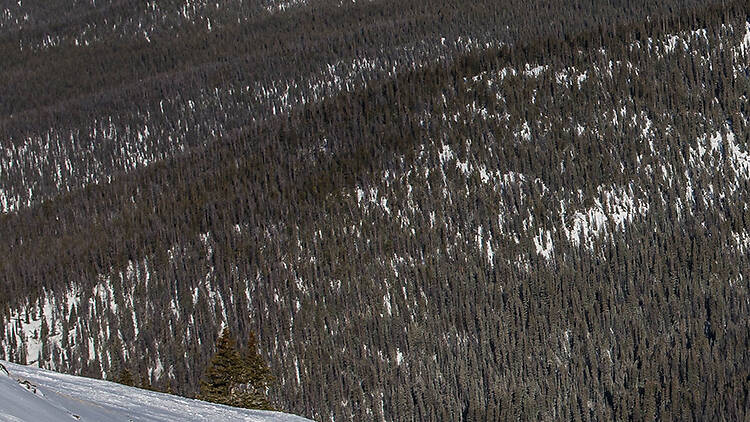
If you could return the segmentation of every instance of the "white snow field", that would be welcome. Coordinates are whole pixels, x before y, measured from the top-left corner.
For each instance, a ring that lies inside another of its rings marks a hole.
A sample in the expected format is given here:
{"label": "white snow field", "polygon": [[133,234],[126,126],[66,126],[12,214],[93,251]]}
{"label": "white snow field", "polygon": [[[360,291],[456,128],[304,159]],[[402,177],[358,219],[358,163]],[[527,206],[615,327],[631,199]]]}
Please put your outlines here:
{"label": "white snow field", "polygon": [[261,422],[305,422],[310,420],[297,416],[275,412],[240,409],[167,394],[149,391],[105,381],[67,375],[33,367],[29,367],[0,361],[7,371],[0,367],[0,421],[15,422],[23,421],[34,422],[86,421],[99,422],[131,422],[154,421],[199,422],[228,421]]}

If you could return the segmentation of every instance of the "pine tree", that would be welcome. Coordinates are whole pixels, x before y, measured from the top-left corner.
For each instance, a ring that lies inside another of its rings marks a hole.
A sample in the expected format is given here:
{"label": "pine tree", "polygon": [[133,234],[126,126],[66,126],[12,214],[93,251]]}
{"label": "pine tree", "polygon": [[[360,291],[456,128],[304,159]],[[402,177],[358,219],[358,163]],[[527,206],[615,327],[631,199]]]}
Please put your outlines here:
{"label": "pine tree", "polygon": [[226,328],[217,341],[217,350],[205,372],[201,385],[200,399],[211,402],[232,405],[231,394],[234,384],[236,384],[241,366],[241,358],[236,348],[235,342]]}
{"label": "pine tree", "polygon": [[117,377],[114,381],[120,384],[122,384],[128,386],[135,386],[135,382],[132,374],[129,369],[125,368],[123,369],[122,369]]}
{"label": "pine tree", "polygon": [[233,390],[233,405],[239,407],[269,410],[273,409],[266,395],[269,384],[274,380],[268,367],[258,352],[254,333],[250,332],[247,350],[245,354],[242,358],[242,367],[240,373],[239,384]]}
{"label": "pine tree", "polygon": [[234,340],[226,328],[218,340],[216,353],[212,359],[204,375],[201,385],[201,392],[199,398],[203,400],[238,407],[269,410],[273,409],[266,395],[268,386],[273,379],[267,366],[260,355],[258,354],[254,334],[251,332],[247,352],[243,357],[238,351]]}

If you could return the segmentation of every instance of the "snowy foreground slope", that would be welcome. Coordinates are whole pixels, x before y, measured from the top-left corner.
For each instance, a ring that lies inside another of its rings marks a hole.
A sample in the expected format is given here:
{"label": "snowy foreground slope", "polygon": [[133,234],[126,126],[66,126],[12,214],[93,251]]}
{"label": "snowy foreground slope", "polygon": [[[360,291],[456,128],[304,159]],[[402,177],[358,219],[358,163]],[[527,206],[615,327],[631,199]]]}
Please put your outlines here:
{"label": "snowy foreground slope", "polygon": [[166,394],[139,389],[105,381],[67,375],[45,370],[0,361],[7,369],[7,373],[0,366],[0,421],[56,422],[69,420],[92,421],[134,421],[178,421],[182,422],[225,421],[269,422],[304,422],[308,419],[282,413],[239,409]]}

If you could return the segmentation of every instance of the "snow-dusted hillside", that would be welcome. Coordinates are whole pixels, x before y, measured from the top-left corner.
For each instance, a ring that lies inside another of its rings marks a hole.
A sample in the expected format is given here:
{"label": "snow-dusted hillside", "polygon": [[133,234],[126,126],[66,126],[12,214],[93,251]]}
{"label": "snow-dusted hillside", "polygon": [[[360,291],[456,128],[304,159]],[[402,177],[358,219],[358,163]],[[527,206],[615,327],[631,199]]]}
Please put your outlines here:
{"label": "snow-dusted hillside", "polygon": [[[642,0],[627,3],[598,0],[508,0],[499,8],[494,0],[346,0],[184,0],[139,2],[115,0],[48,0],[42,5],[0,6],[0,54],[8,64],[0,72],[0,359],[91,378],[116,379],[127,370],[139,384],[194,397],[216,350],[219,333],[228,328],[241,351],[258,351],[276,380],[267,396],[280,407],[318,421],[507,420],[749,420],[750,329],[750,1]],[[50,404],[50,392],[36,409]]]}
{"label": "snow-dusted hillside", "polygon": [[299,422],[308,420],[297,416],[276,412],[261,411],[233,408],[167,394],[149,391],[109,382],[61,374],[50,371],[3,362],[7,372],[0,366],[0,421],[55,422],[69,420],[94,421],[197,421]]}

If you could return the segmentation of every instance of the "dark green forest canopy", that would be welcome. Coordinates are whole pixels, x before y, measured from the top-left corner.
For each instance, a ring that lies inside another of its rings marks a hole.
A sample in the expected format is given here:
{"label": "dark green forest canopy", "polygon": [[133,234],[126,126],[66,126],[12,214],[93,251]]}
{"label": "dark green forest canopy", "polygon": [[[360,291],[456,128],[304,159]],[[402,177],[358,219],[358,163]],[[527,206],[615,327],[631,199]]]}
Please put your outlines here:
{"label": "dark green forest canopy", "polygon": [[[282,75],[289,77],[305,74],[335,61],[366,55],[388,54],[389,48],[411,45],[416,40],[450,36],[471,36],[514,44],[543,39],[565,39],[582,31],[641,23],[648,16],[652,18],[682,16],[688,26],[692,6],[705,3],[694,1],[655,2],[649,1],[582,2],[578,1],[551,2],[546,0],[501,2],[486,0],[455,2],[389,1],[359,2],[341,8],[338,1],[319,1],[312,7],[282,15],[250,14],[238,23],[233,21],[237,10],[229,8],[214,18],[218,23],[212,32],[197,24],[174,27],[167,24],[155,25],[151,37],[144,39],[142,32],[123,24],[120,34],[107,23],[148,21],[148,3],[128,2],[70,18],[47,9],[52,15],[14,31],[0,32],[0,49],[7,67],[1,72],[0,111],[5,119],[14,115],[19,121],[56,111],[68,114],[71,108],[85,110],[99,102],[116,101],[136,104],[163,97],[165,87],[179,91],[225,84],[236,78],[243,81],[265,80]],[[102,33],[89,45],[75,44],[76,36],[92,27]],[[50,33],[60,39],[59,44],[47,49],[33,48],[35,40],[43,39]],[[158,6],[166,12],[172,9],[169,1]]]}
{"label": "dark green forest canopy", "polygon": [[[29,9],[30,23],[0,26],[0,51],[11,59],[0,71],[0,128],[8,157],[39,157],[3,167],[2,189],[30,202],[0,216],[0,301],[4,308],[0,357],[96,376],[112,371],[111,362],[123,362],[154,385],[196,395],[219,326],[226,322],[243,344],[252,330],[278,381],[271,394],[281,408],[319,419],[455,420],[556,419],[745,419],[748,400],[748,167],[748,10],[745,2],[503,2],[364,2],[342,7],[323,1],[272,15],[257,2],[237,10],[231,1],[186,23],[170,14],[181,2],[159,4],[165,18],[153,19],[145,2],[116,2],[49,13]],[[352,70],[339,63],[387,55],[351,78],[348,87],[321,89],[328,64],[347,82]],[[40,356],[27,356],[22,321],[44,320]],[[279,101],[281,83],[298,84],[298,100]],[[59,35],[60,45],[42,49],[33,44],[50,33]],[[90,46],[74,45],[83,28],[92,28]],[[461,45],[462,35],[480,43]],[[139,34],[147,22],[148,40]],[[58,172],[72,168],[61,182]]]}
{"label": "dark green forest canopy", "polygon": [[[197,146],[157,164],[130,174],[119,174],[115,182],[62,195],[54,200],[21,212],[3,216],[3,246],[8,248],[6,256],[21,255],[24,249],[42,251],[32,261],[38,263],[57,254],[65,254],[74,262],[108,268],[116,256],[100,256],[115,248],[145,247],[149,239],[129,239],[130,236],[148,236],[148,227],[158,225],[157,230],[195,233],[209,231],[205,198],[226,201],[233,196],[216,190],[228,188],[237,195],[247,195],[242,190],[261,182],[264,174],[276,174],[275,182],[286,184],[279,192],[289,196],[288,204],[295,202],[298,196],[320,191],[328,193],[359,180],[366,180],[369,174],[389,165],[395,154],[413,153],[416,146],[429,134],[406,117],[432,107],[436,96],[458,90],[463,80],[485,71],[509,66],[521,67],[530,62],[565,63],[573,56],[573,65],[591,57],[575,55],[582,48],[617,47],[623,42],[648,39],[666,31],[666,24],[681,29],[690,14],[665,17],[665,21],[641,27],[621,25],[611,29],[601,28],[560,39],[554,37],[537,39],[514,46],[472,52],[426,68],[404,73],[394,79],[374,83],[360,91],[339,94],[277,119],[245,125],[203,147]],[[299,151],[327,133],[335,134],[327,144],[331,151],[319,157],[298,156]],[[726,19],[726,9],[710,9],[692,26],[701,27],[707,19],[718,24]],[[84,233],[108,243],[118,243],[104,248],[89,242],[69,242],[70,238]],[[118,256],[127,259],[144,255],[137,252]],[[160,206],[144,206],[144,201],[155,201]],[[48,268],[37,265],[40,274],[48,272]],[[200,195],[199,201],[190,197],[191,192]],[[232,225],[245,218],[230,218]],[[138,227],[137,231],[129,231],[123,226]],[[26,279],[18,282],[34,288]],[[180,204],[189,208],[183,213]],[[10,259],[4,262],[9,268]]]}

